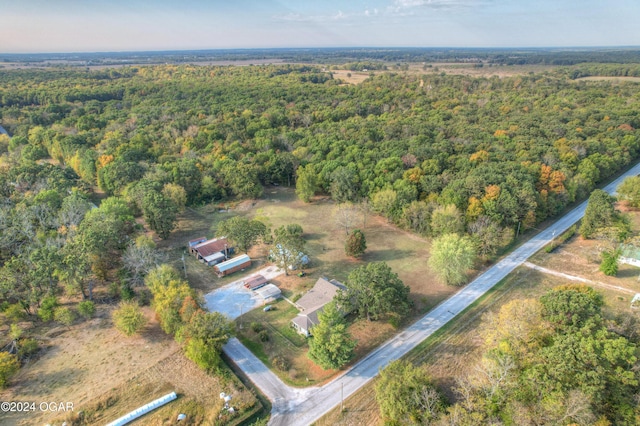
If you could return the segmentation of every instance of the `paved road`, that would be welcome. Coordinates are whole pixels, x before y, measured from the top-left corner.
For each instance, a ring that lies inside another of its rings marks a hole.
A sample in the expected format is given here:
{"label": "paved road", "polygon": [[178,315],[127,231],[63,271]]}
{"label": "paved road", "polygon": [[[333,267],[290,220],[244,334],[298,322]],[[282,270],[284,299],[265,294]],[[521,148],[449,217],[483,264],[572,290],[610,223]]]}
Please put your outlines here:
{"label": "paved road", "polygon": [[[587,203],[584,202],[547,228],[532,238],[486,271],[457,293],[439,305],[421,319],[379,347],[340,376],[324,386],[304,389],[295,389],[284,384],[238,341],[234,339],[222,349],[246,373],[249,378],[273,403],[270,425],[306,425],[311,424],[339,404],[343,394],[345,399],[377,375],[381,368],[404,355],[466,308],[555,237],[566,230],[583,216]],[[629,176],[640,174],[640,163],[605,188],[607,192],[612,193],[622,180]]]}

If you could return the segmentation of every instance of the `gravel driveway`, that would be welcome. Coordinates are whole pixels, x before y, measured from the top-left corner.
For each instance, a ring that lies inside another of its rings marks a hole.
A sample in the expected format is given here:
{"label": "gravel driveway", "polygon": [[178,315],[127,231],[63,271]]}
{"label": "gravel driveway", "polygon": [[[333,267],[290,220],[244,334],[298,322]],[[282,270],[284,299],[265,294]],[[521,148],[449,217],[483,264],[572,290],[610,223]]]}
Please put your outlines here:
{"label": "gravel driveway", "polygon": [[274,266],[270,266],[241,278],[204,296],[206,306],[207,310],[221,312],[231,319],[234,319],[251,310],[264,304],[264,300],[254,291],[244,288],[244,282],[253,275],[262,275],[268,280],[272,279],[284,273],[284,271]]}

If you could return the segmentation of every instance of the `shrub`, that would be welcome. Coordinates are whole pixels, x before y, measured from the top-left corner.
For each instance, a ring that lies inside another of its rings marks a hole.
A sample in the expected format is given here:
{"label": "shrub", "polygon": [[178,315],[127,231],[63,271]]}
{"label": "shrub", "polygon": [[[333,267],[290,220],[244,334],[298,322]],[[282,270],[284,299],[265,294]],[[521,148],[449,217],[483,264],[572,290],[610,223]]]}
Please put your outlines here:
{"label": "shrub", "polygon": [[54,317],[55,321],[62,323],[64,325],[69,326],[74,323],[75,317],[75,313],[70,308],[66,307],[59,307],[54,310]]}
{"label": "shrub", "polygon": [[108,294],[110,298],[117,299],[120,297],[120,284],[117,282],[111,282],[109,285],[108,290]]}
{"label": "shrub", "polygon": [[38,310],[38,315],[43,322],[48,322],[54,319],[54,311],[59,305],[57,299],[53,296],[46,296],[42,301],[39,309]]}
{"label": "shrub", "polygon": [[599,268],[605,275],[610,276],[616,276],[618,272],[618,259],[621,253],[620,249],[612,251],[602,251],[602,261]]}
{"label": "shrub", "polygon": [[10,378],[17,372],[20,366],[19,362],[16,356],[7,352],[0,352],[0,390],[6,387]]}
{"label": "shrub", "polygon": [[94,316],[96,310],[95,305],[92,301],[83,301],[78,304],[78,311],[80,315],[87,319],[88,319]]}
{"label": "shrub", "polygon": [[20,321],[24,319],[26,315],[26,313],[23,308],[21,304],[17,303],[16,304],[12,304],[7,307],[4,311],[5,316],[11,321],[15,323]]}
{"label": "shrub", "polygon": [[258,336],[261,342],[265,342],[269,341],[269,335],[267,331],[265,330],[263,330],[258,333]]}
{"label": "shrub", "polygon": [[28,339],[23,339],[18,342],[18,357],[21,359],[25,359],[33,355],[39,351],[39,345],[36,340],[31,338],[26,338]]}
{"label": "shrub", "polygon": [[113,319],[115,327],[121,332],[127,336],[131,336],[139,332],[146,324],[147,320],[137,304],[132,302],[121,302],[118,309],[113,312]]}
{"label": "shrub", "polygon": [[349,235],[345,244],[345,251],[346,255],[357,258],[363,255],[367,247],[366,240],[364,234],[360,229],[354,229],[350,235]]}
{"label": "shrub", "polygon": [[278,370],[283,372],[288,371],[291,365],[288,359],[282,356],[274,356],[271,360],[271,364]]}
{"label": "shrub", "polygon": [[264,326],[260,323],[256,322],[251,322],[250,327],[250,328],[253,332],[258,333],[264,330]]}

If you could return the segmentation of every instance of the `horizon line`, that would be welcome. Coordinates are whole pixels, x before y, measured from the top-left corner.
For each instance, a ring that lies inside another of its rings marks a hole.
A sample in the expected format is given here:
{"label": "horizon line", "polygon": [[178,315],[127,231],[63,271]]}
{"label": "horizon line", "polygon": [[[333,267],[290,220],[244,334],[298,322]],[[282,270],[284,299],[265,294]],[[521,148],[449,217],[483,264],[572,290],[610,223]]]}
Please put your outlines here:
{"label": "horizon line", "polygon": [[0,52],[0,56],[59,55],[115,54],[155,54],[189,52],[209,52],[256,51],[270,51],[287,50],[291,51],[302,50],[361,50],[372,49],[379,50],[392,49],[405,50],[409,49],[428,50],[437,50],[441,49],[458,50],[574,50],[625,50],[640,49],[640,45],[592,45],[588,46],[570,45],[562,46],[329,46],[287,47],[245,47],[213,48],[197,48],[191,49],[185,48],[175,49],[119,50],[77,51],[23,52]]}

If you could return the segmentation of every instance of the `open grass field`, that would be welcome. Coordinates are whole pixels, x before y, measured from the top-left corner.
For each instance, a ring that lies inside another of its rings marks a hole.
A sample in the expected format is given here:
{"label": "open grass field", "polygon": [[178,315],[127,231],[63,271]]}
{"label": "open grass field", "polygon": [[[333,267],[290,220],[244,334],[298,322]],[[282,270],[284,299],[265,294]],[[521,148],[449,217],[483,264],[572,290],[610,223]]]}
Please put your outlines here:
{"label": "open grass field", "polygon": [[311,260],[311,266],[305,270],[309,275],[303,279],[296,279],[303,284],[300,292],[312,285],[321,275],[344,282],[351,270],[360,265],[375,261],[385,261],[411,290],[411,297],[415,304],[417,312],[424,312],[454,292],[455,288],[450,287],[438,281],[430,271],[427,265],[429,254],[430,241],[400,229],[387,223],[385,219],[374,215],[368,216],[365,228],[359,222],[356,226],[363,230],[367,241],[367,249],[361,260],[355,260],[346,256],[344,252],[345,231],[339,227],[334,219],[335,203],[327,198],[318,198],[308,205],[297,199],[293,189],[279,187],[266,190],[266,195],[246,212],[250,217],[262,220],[273,229],[291,223],[298,223],[303,227],[307,243],[306,250]]}
{"label": "open grass field", "polygon": [[640,77],[620,76],[591,76],[587,77],[577,78],[576,81],[582,81],[580,80],[591,81],[607,81],[619,83],[622,82],[640,82]]}
{"label": "open grass field", "polygon": [[[149,308],[144,309],[150,322],[139,336],[126,338],[112,327],[111,314],[113,307],[101,305],[94,319],[68,327],[57,327],[48,332],[40,342],[43,347],[40,357],[23,367],[12,380],[13,386],[0,393],[1,401],[73,402],[73,412],[61,413],[44,412],[12,413],[0,413],[0,425],[60,424],[65,420],[73,420],[77,424],[105,424],[171,391],[179,394],[178,400],[144,418],[139,424],[163,424],[168,419],[174,420],[178,413],[186,412],[195,425],[217,418],[222,406],[218,396],[221,391],[234,394],[234,398],[249,411],[258,403],[253,394],[230,374],[225,378],[208,375],[184,357],[177,343],[162,331]],[[85,419],[80,421],[80,411]]]}
{"label": "open grass field", "polygon": [[[419,75],[424,75],[445,73],[452,75],[462,75],[474,77],[491,77],[496,76],[501,78],[549,71],[557,67],[545,65],[486,65],[478,67],[471,63],[466,64],[460,63],[434,63],[430,64],[416,63],[409,63],[407,69],[397,69],[396,64],[387,64],[388,69],[383,71],[379,70],[363,71],[337,70],[331,70],[335,79],[341,79],[347,84],[359,84],[366,80],[372,74],[377,75],[385,73],[403,73]],[[587,79],[599,80],[600,79],[609,79],[609,77],[587,77]]]}

